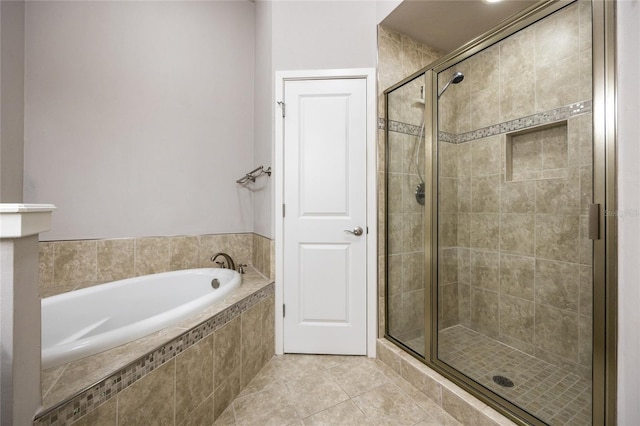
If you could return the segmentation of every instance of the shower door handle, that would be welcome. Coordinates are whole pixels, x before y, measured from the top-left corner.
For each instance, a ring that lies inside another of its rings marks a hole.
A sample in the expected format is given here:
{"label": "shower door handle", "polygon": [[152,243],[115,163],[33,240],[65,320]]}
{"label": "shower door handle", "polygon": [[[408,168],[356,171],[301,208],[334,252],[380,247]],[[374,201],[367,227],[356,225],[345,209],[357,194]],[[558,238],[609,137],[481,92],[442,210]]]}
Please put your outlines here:
{"label": "shower door handle", "polygon": [[363,234],[363,230],[361,227],[357,227],[352,230],[344,230],[344,232],[352,234],[356,236],[360,236]]}

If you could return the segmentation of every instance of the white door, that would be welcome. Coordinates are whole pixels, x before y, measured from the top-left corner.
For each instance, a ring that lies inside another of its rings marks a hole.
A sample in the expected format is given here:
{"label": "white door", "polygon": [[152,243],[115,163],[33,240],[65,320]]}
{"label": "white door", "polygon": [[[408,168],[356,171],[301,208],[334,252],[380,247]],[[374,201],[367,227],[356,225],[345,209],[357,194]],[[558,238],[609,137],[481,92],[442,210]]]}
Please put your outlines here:
{"label": "white door", "polygon": [[284,321],[284,351],[290,353],[339,354],[365,355],[367,349],[366,262],[366,79],[344,79],[286,81],[284,87],[285,116],[284,121],[284,302],[286,310]]}

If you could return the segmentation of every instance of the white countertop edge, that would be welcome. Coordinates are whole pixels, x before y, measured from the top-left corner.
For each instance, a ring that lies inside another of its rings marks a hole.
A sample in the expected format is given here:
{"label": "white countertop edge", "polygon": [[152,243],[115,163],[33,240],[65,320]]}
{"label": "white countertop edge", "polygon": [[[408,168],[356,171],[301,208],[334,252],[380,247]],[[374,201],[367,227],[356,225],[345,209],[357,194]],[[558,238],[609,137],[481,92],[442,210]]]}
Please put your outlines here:
{"label": "white countertop edge", "polygon": [[0,203],[0,214],[30,213],[33,212],[51,212],[56,209],[55,205],[51,204],[34,204],[12,203]]}

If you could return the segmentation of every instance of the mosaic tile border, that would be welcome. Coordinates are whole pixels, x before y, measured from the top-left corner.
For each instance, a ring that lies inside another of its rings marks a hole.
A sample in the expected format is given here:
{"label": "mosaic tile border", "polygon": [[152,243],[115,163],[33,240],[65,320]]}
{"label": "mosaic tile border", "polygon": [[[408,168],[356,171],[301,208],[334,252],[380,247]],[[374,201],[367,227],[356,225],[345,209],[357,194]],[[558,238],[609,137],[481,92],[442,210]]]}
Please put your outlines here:
{"label": "mosaic tile border", "polygon": [[475,140],[504,133],[522,130],[528,128],[567,119],[579,115],[592,112],[592,100],[587,100],[551,110],[508,121],[457,135],[454,143],[458,144]]}
{"label": "mosaic tile border", "polygon": [[[500,123],[472,131],[459,134],[454,134],[440,131],[438,136],[440,141],[457,144],[468,142],[478,139],[505,133],[522,130],[532,127],[567,119],[576,116],[592,112],[592,100],[586,100],[551,110]],[[402,133],[414,136],[419,136],[420,126],[389,120],[388,123],[389,131],[393,132]],[[378,130],[386,130],[386,120],[383,118],[378,118]]]}
{"label": "mosaic tile border", "polygon": [[235,318],[275,293],[275,285],[272,283],[247,296],[238,302],[184,333],[122,368],[106,378],[44,412],[34,419],[34,425],[61,426],[69,424],[79,419],[92,411],[125,389],[211,334]]}

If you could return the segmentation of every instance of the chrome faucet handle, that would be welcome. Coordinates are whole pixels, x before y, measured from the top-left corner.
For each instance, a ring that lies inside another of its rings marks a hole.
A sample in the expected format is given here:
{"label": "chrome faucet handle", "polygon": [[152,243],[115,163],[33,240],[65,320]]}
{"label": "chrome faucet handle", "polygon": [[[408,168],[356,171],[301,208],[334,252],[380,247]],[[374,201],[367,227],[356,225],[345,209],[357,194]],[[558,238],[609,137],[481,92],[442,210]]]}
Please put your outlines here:
{"label": "chrome faucet handle", "polygon": [[241,274],[245,274],[245,272],[244,268],[248,266],[247,264],[240,264],[242,263],[238,264],[238,272]]}

